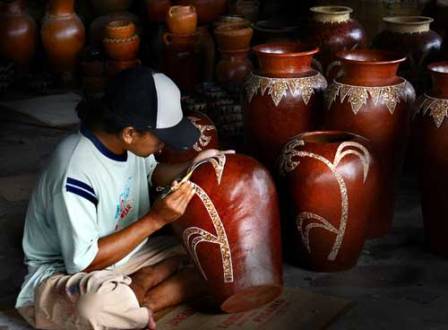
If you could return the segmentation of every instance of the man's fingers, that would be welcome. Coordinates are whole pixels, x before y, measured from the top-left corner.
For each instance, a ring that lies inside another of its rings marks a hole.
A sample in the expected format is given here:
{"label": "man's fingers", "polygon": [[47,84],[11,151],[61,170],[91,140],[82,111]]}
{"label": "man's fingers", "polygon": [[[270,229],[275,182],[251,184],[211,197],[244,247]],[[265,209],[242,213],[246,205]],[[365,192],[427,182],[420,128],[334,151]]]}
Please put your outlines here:
{"label": "man's fingers", "polygon": [[177,200],[186,193],[192,190],[193,188],[191,182],[187,181],[179,185],[179,187],[173,192],[169,195],[166,197],[173,201],[175,201]]}

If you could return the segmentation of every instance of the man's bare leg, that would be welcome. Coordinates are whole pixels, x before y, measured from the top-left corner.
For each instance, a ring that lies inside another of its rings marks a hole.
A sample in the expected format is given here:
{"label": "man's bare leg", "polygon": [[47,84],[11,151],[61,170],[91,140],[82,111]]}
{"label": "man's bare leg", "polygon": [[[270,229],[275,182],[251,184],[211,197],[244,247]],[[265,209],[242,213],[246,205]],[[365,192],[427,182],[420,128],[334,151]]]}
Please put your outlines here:
{"label": "man's bare leg", "polygon": [[199,296],[201,294],[205,293],[205,287],[203,279],[197,271],[193,268],[185,268],[164,281],[154,288],[149,290],[146,294],[143,305],[149,308],[154,313],[171,306],[177,305],[192,298]]}

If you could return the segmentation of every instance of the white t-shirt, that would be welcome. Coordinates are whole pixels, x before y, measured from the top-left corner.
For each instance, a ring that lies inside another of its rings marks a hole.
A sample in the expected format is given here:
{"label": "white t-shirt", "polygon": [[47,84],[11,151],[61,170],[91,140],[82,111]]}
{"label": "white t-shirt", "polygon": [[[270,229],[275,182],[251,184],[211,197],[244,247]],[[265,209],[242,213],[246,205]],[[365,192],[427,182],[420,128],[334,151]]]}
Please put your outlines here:
{"label": "white t-shirt", "polygon": [[[94,259],[98,251],[98,240],[102,237],[109,235],[131,224],[148,212],[150,207],[149,190],[152,175],[157,163],[152,155],[145,159],[128,152],[122,155],[113,154],[89,130],[81,129],[80,133],[69,136],[59,144],[46,170],[42,173],[38,183],[34,190],[28,207],[25,224],[23,246],[28,272],[16,303],[16,307],[34,303],[34,290],[43,280],[56,272],[72,274],[84,270]],[[146,240],[132,252],[116,264],[110,267],[111,269],[126,262],[146,241]]]}

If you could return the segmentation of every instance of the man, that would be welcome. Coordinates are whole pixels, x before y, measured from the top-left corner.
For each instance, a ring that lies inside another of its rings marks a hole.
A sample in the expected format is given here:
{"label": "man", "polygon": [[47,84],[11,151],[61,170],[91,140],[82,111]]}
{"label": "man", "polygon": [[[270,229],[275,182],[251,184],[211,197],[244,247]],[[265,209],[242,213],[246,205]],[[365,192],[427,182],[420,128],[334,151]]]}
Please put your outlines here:
{"label": "man", "polygon": [[[103,98],[99,101],[81,102],[77,110],[83,126],[79,133],[68,137],[59,145],[33,193],[27,212],[23,242],[28,273],[17,300],[16,306],[25,319],[37,329],[119,329],[156,328],[152,314],[170,305],[177,304],[201,292],[202,286],[199,277],[192,267],[186,267],[184,250],[171,238],[150,236],[183,214],[194,193],[191,182],[179,184],[173,180],[193,163],[173,165],[158,164],[152,154],[161,151],[165,143],[176,148],[189,148],[197,141],[200,132],[182,115],[179,89],[166,75],[141,67],[122,72],[110,83]],[[172,184],[173,192],[149,205],[149,185],[164,186]],[[198,161],[216,155],[218,150],[202,152],[194,161]]]}

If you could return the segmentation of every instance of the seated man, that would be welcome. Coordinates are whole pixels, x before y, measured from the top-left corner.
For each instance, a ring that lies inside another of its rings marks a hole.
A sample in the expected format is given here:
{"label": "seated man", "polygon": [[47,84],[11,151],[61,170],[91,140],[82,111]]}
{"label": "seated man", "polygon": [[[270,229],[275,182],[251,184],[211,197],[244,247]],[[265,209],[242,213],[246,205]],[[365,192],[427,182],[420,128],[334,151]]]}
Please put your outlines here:
{"label": "seated man", "polygon": [[[200,278],[192,267],[185,267],[185,252],[172,237],[151,235],[183,214],[194,193],[191,182],[179,184],[173,180],[193,163],[173,165],[158,164],[152,154],[161,151],[165,143],[176,148],[189,148],[197,141],[200,132],[182,115],[179,89],[166,75],[141,67],[120,72],[109,85],[102,100],[81,102],[77,109],[82,125],[80,132],[66,138],[57,148],[32,195],[26,218],[23,244],[28,272],[17,301],[17,309],[32,326],[42,329],[122,329],[155,328],[153,313],[197,295],[203,288]],[[156,200],[150,207],[149,185],[163,186],[171,184],[174,189],[167,197]],[[217,154],[218,150],[210,150],[200,154],[194,161],[199,161]]]}

